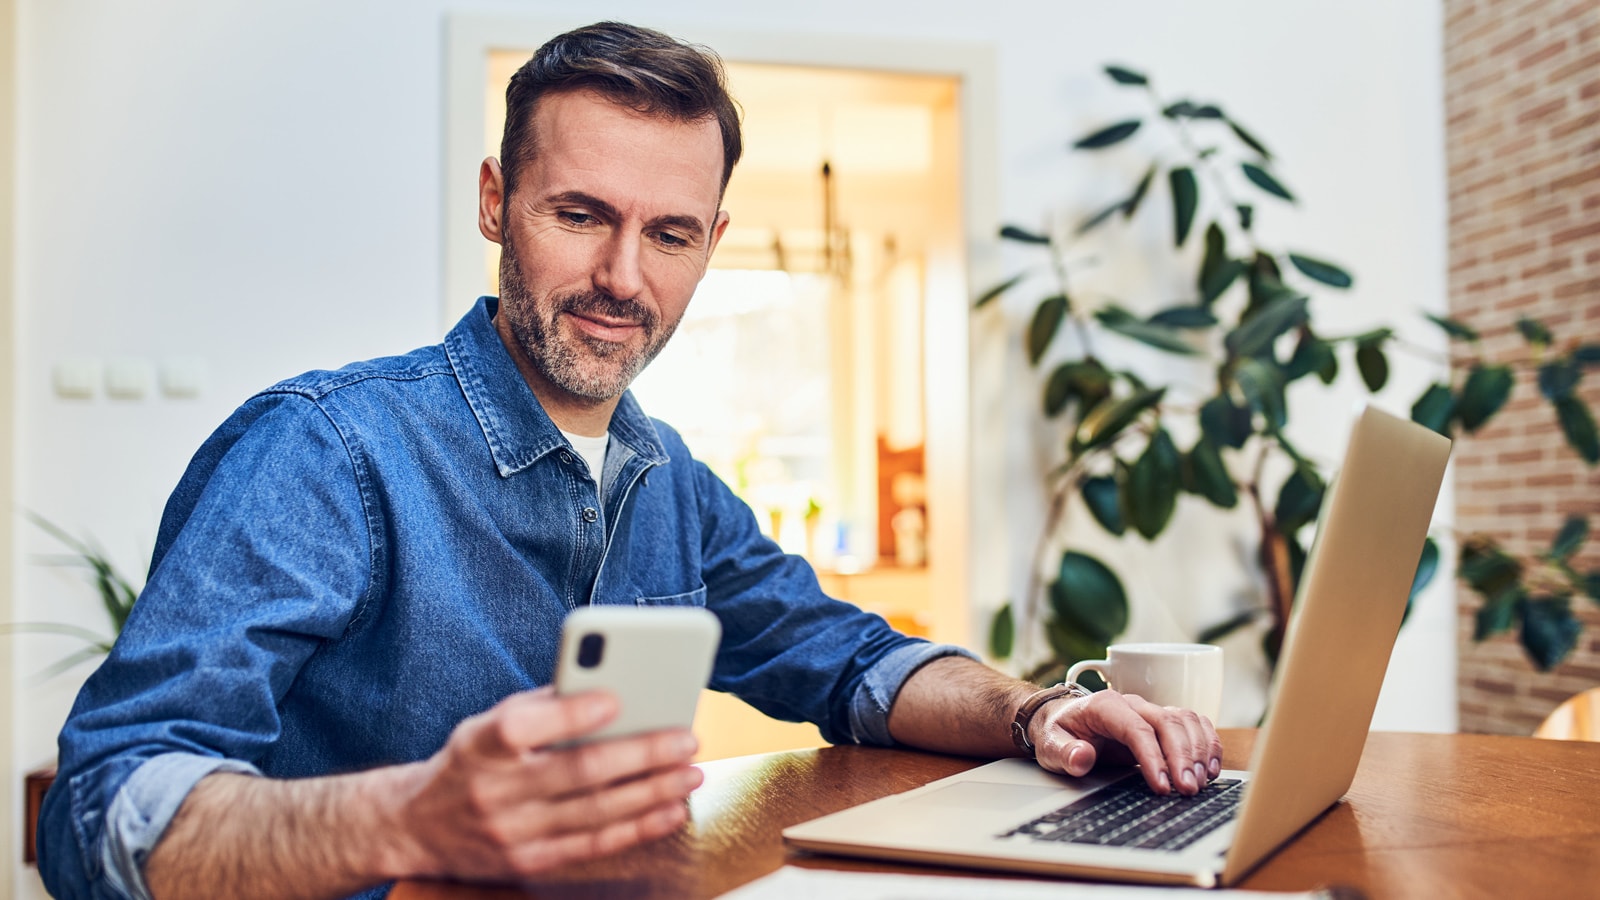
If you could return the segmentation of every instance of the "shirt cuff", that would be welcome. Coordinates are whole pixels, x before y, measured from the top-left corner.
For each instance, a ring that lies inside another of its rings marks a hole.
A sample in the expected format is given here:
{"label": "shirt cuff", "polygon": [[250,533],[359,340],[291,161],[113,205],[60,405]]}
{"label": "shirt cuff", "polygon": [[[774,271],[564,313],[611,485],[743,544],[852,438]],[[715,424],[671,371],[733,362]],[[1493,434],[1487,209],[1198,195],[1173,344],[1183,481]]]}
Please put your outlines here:
{"label": "shirt cuff", "polygon": [[918,668],[935,659],[948,656],[958,656],[978,660],[977,656],[961,647],[916,641],[899,647],[879,659],[865,674],[852,697],[849,712],[851,736],[855,743],[889,747],[895,744],[888,727],[889,709],[903,684]]}
{"label": "shirt cuff", "polygon": [[256,767],[238,760],[181,753],[168,753],[150,758],[137,768],[117,792],[107,812],[100,850],[101,864],[107,884],[119,895],[138,900],[152,900],[143,875],[143,865],[190,791],[205,776],[219,772],[262,775]]}

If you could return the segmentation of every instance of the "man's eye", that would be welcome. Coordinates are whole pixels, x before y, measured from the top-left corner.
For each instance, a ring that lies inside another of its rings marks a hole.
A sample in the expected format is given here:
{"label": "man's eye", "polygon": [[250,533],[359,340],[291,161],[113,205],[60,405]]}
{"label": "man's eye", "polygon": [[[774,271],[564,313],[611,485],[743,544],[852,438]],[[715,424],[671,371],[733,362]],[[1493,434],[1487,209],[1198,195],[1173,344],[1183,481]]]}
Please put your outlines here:
{"label": "man's eye", "polygon": [[563,211],[558,214],[565,222],[573,225],[584,226],[592,224],[596,221],[594,217],[586,213],[570,211]]}
{"label": "man's eye", "polygon": [[679,247],[688,245],[688,241],[682,237],[668,232],[657,232],[656,235],[658,241],[664,245],[671,247]]}

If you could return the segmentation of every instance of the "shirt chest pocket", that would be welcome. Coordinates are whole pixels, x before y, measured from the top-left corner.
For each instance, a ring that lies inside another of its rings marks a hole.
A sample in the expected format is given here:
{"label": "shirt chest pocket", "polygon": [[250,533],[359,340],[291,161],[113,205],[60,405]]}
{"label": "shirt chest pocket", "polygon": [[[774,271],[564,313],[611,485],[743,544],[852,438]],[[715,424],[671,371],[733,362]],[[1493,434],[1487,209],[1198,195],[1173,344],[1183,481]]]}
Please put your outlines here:
{"label": "shirt chest pocket", "polygon": [[661,607],[672,606],[690,606],[705,607],[707,590],[703,584],[690,591],[676,594],[657,596],[639,596],[636,600],[636,605]]}

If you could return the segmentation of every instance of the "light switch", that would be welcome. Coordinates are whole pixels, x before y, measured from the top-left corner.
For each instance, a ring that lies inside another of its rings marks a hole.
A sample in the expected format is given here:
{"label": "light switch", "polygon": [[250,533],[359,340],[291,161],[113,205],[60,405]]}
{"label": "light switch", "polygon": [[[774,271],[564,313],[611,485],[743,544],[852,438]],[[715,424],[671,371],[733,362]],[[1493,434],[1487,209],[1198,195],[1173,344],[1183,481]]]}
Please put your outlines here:
{"label": "light switch", "polygon": [[100,365],[96,360],[85,358],[67,358],[56,361],[53,371],[53,386],[57,397],[73,399],[88,399],[94,396],[96,384],[100,381]]}
{"label": "light switch", "polygon": [[163,361],[160,368],[160,384],[162,392],[167,398],[182,399],[191,399],[199,396],[204,388],[206,369],[204,360],[197,358],[174,358]]}
{"label": "light switch", "polygon": [[152,391],[154,382],[154,372],[151,363],[142,359],[127,358],[109,361],[106,370],[106,390],[109,397],[122,400],[132,400],[141,399]]}

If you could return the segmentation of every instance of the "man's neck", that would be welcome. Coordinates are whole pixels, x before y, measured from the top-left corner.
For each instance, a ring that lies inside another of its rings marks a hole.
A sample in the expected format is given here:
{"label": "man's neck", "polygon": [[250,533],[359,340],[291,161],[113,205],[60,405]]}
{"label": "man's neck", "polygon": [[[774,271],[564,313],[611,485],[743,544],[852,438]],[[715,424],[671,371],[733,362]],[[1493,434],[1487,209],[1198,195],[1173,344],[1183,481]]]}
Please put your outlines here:
{"label": "man's neck", "polygon": [[620,400],[620,396],[598,401],[574,395],[548,380],[532,363],[509,331],[509,325],[503,316],[496,316],[494,320],[495,329],[520,373],[546,413],[560,430],[573,434],[590,437],[599,437],[607,434],[613,413]]}

